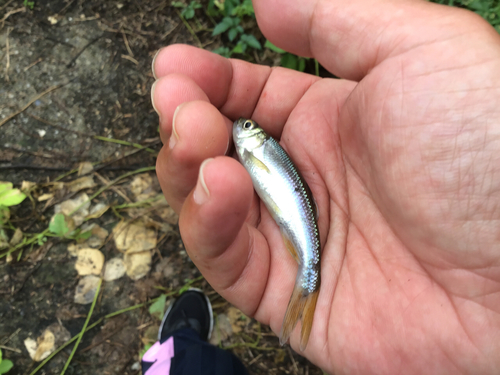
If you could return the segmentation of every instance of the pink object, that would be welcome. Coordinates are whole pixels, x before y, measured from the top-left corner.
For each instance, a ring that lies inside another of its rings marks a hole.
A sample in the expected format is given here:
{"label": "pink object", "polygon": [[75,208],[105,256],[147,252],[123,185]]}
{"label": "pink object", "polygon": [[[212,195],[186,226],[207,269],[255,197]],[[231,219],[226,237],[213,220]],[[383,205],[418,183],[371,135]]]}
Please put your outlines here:
{"label": "pink object", "polygon": [[142,360],[148,362],[154,362],[154,364],[148,369],[144,375],[168,375],[170,372],[171,359],[174,357],[174,342],[173,337],[171,337],[161,345],[160,342],[156,342],[143,356]]}

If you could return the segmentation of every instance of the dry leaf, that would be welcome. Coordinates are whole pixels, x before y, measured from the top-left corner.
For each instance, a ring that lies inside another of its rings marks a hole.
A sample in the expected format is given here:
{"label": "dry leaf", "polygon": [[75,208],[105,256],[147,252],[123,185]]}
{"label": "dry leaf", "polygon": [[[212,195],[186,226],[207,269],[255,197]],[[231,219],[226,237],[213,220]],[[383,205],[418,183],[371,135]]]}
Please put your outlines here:
{"label": "dry leaf", "polygon": [[145,251],[138,253],[126,253],[124,257],[124,262],[127,275],[133,280],[137,280],[147,275],[151,268],[152,260],[152,251]]}
{"label": "dry leaf", "polygon": [[91,303],[94,299],[97,288],[100,278],[91,274],[80,279],[75,291],[74,302],[78,304],[83,304],[83,305]]}
{"label": "dry leaf", "polygon": [[75,269],[77,270],[78,274],[82,276],[94,274],[95,275],[99,275],[103,267],[105,258],[103,254],[99,250],[88,248],[77,251],[77,256],[78,258],[75,264]]}
{"label": "dry leaf", "polygon": [[144,332],[143,336],[141,337],[141,341],[144,345],[151,344],[155,343],[158,339],[158,334],[159,326],[156,324],[153,325],[148,327]]}
{"label": "dry leaf", "polygon": [[38,337],[36,341],[31,338],[27,338],[24,342],[26,348],[30,356],[34,361],[39,362],[47,358],[50,354],[54,352],[55,348],[69,340],[71,336],[67,329],[58,323],[54,323],[45,329],[41,336]]}
{"label": "dry leaf", "polygon": [[53,198],[54,196],[54,194],[50,193],[45,193],[47,194],[43,194],[36,199],[40,202],[48,200]]}
{"label": "dry leaf", "polygon": [[83,162],[79,164],[78,171],[78,176],[84,175],[91,172],[94,169],[92,163],[88,162]]}
{"label": "dry leaf", "polygon": [[26,191],[29,190],[35,186],[36,186],[36,184],[35,182],[27,181],[22,181],[21,188],[20,190],[22,191]]}
{"label": "dry leaf", "polygon": [[[66,217],[70,217],[74,222],[74,226],[78,226],[82,224],[85,218],[88,216],[90,204],[89,197],[84,192],[73,199],[68,200],[61,203],[55,206],[54,209],[55,214],[59,213],[63,213]],[[67,223],[68,227],[73,230],[70,225],[72,223]],[[74,213],[72,212],[79,207],[81,207]],[[73,213],[72,215],[69,214]]]}
{"label": "dry leaf", "polygon": [[108,210],[110,206],[104,203],[100,202],[95,205],[90,209],[90,213],[87,217],[86,219],[96,219],[100,217]]}
{"label": "dry leaf", "polygon": [[155,231],[147,228],[143,223],[139,222],[131,224],[122,221],[113,228],[113,235],[117,249],[126,253],[130,253],[141,252],[155,248],[157,243],[157,240]]}
{"label": "dry leaf", "polygon": [[34,361],[38,362],[46,358],[54,351],[54,347],[55,339],[54,334],[49,330],[45,330],[43,334],[37,340],[37,348],[33,358]]}
{"label": "dry leaf", "polygon": [[87,244],[88,243],[90,247],[94,247],[95,248],[100,247],[104,245],[105,241],[108,236],[109,232],[105,229],[97,225],[92,226],[91,235],[87,240]]}
{"label": "dry leaf", "polygon": [[175,212],[168,204],[165,200],[161,202],[155,212],[165,221],[170,224],[175,225],[178,223],[178,216]]}
{"label": "dry leaf", "polygon": [[106,281],[111,281],[116,280],[120,278],[124,275],[126,271],[125,269],[125,265],[122,259],[117,257],[109,260],[105,263],[105,266],[103,279]]}
{"label": "dry leaf", "polygon": [[217,314],[216,324],[211,335],[210,342],[211,344],[217,346],[223,341],[227,339],[232,333],[232,329],[231,324],[227,315],[225,314]]}
{"label": "dry leaf", "polygon": [[20,243],[23,237],[23,233],[21,229],[17,227],[9,243],[11,245],[9,246],[14,246]]}
{"label": "dry leaf", "polygon": [[275,364],[279,364],[283,362],[286,356],[286,354],[285,350],[277,350],[277,352],[274,357],[274,362]]}
{"label": "dry leaf", "polygon": [[130,184],[130,189],[134,196],[136,201],[139,202],[145,200],[154,196],[157,194],[156,185],[158,185],[154,183],[152,175],[147,173],[136,175]]}
{"label": "dry leaf", "polygon": [[37,348],[37,342],[32,338],[27,338],[24,340],[24,344],[31,358],[33,359],[35,355]]}
{"label": "dry leaf", "polygon": [[65,183],[60,181],[56,182],[51,183],[51,190],[54,191],[59,191],[64,189],[65,185]]}
{"label": "dry leaf", "polygon": [[72,192],[77,192],[81,190],[95,187],[96,185],[92,176],[84,176],[68,183],[66,183],[66,187]]}
{"label": "dry leaf", "polygon": [[107,230],[101,227],[96,224],[92,224],[88,225],[84,224],[81,228],[82,232],[90,231],[91,235],[88,239],[78,244],[72,244],[68,245],[67,249],[71,256],[77,256],[79,251],[88,248],[100,248],[104,243],[108,235],[109,234]]}
{"label": "dry leaf", "polygon": [[47,18],[51,25],[54,25],[58,23],[58,19],[57,16],[50,16]]}
{"label": "dry leaf", "polygon": [[34,251],[30,252],[28,256],[31,261],[35,263],[36,263],[43,259],[49,250],[50,250],[54,243],[50,240],[44,244]]}
{"label": "dry leaf", "polygon": [[232,332],[236,334],[242,331],[242,329],[246,326],[245,321],[241,319],[244,315],[240,310],[234,307],[229,307],[227,310],[227,315],[229,319],[232,328]]}
{"label": "dry leaf", "polygon": [[47,327],[47,331],[48,330],[53,333],[53,334],[55,338],[55,346],[58,347],[62,344],[69,340],[71,336],[70,332],[61,324],[59,322],[55,323],[54,323]]}
{"label": "dry leaf", "polygon": [[78,255],[78,251],[84,249],[88,247],[89,246],[85,243],[81,244],[72,244],[68,245],[67,249],[70,255],[74,257],[75,257]]}
{"label": "dry leaf", "polygon": [[109,232],[105,229],[96,224],[92,223],[93,224],[86,224],[82,225],[81,230],[82,232],[86,232],[90,231],[91,235],[88,239],[84,241],[80,241],[81,244],[87,244],[87,247],[98,248],[102,246],[108,236]]}

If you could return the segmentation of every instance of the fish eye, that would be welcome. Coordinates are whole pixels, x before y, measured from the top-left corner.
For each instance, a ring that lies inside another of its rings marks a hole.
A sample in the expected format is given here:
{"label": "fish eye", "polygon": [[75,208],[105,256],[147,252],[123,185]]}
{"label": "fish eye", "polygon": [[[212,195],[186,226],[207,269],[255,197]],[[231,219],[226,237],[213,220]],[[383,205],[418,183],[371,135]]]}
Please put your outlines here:
{"label": "fish eye", "polygon": [[252,128],[253,126],[252,122],[248,120],[244,122],[243,127],[244,129],[248,130]]}

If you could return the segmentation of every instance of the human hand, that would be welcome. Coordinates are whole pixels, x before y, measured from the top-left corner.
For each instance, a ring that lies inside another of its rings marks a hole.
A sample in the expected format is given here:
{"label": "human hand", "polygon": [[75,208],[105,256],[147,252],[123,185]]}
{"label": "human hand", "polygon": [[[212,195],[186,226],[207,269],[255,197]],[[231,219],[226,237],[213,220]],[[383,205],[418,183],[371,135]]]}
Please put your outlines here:
{"label": "human hand", "polygon": [[[158,158],[157,171],[166,199],[180,215],[180,229],[187,252],[211,285],[227,300],[279,333],[298,267],[284,247],[277,225],[253,192],[248,174],[234,159],[227,157],[232,121],[241,116],[254,119],[287,150],[309,184],[319,207],[319,225],[322,243],[322,284],[311,334],[304,356],[330,373],[495,373],[500,365],[500,151],[500,37],[489,25],[471,13],[425,2],[340,0],[310,2],[278,0],[253,2],[261,31],[277,46],[304,56],[314,56],[327,69],[346,80],[322,79],[282,68],[271,68],[223,58],[192,47],[176,45],[163,49],[153,63],[157,79],[152,98],[160,117],[161,137],[165,145]],[[299,327],[291,336],[291,346],[298,349]],[[198,180],[199,165],[208,158],[216,158],[204,163]],[[176,108],[174,136],[171,126]]]}

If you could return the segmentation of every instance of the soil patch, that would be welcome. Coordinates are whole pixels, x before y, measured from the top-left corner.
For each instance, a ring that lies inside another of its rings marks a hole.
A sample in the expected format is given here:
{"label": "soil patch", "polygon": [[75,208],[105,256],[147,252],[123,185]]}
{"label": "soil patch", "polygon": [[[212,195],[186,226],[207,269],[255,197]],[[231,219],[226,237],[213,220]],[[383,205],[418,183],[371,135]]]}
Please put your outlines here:
{"label": "soil patch", "polygon": [[[155,153],[161,147],[157,133],[158,119],[150,103],[150,90],[153,79],[150,68],[152,57],[160,47],[174,43],[197,44],[169,1],[90,1],[76,0],[36,1],[33,10],[26,9],[21,0],[0,3],[0,136],[0,181],[10,181],[18,187],[24,180],[36,183],[33,195],[53,194],[49,200],[27,201],[11,209],[12,224],[26,233],[40,233],[46,229],[56,204],[77,196],[65,186],[57,191],[55,181],[68,182],[77,178],[75,173],[63,176],[84,162],[95,163],[94,170],[89,174],[97,186],[83,190],[90,196],[107,186],[92,202],[117,207],[124,204],[129,206],[111,210],[91,221],[111,233],[120,220],[139,221],[156,232],[157,245],[152,252],[151,270],[137,281],[127,276],[103,283],[90,323],[100,323],[86,333],[66,374],[139,374],[139,354],[155,337],[160,321],[149,312],[150,301],[164,293],[172,295],[186,284],[201,288],[209,295],[217,315],[219,340],[241,358],[251,374],[322,374],[320,370],[287,348],[280,347],[277,338],[269,329],[242,315],[216,294],[202,278],[184,251],[175,216],[165,207],[160,210],[145,202],[155,194],[138,202],[130,182],[134,176],[122,177],[127,173],[155,166]],[[45,242],[15,253],[10,263],[0,258],[0,344],[11,349],[3,349],[3,356],[15,362],[11,374],[29,374],[39,365],[31,360],[24,343],[28,337],[36,341],[48,327],[57,326],[72,337],[80,333],[91,305],[74,303],[75,290],[81,279],[74,267],[76,259],[67,248],[76,242],[56,237],[46,237]],[[59,374],[72,351],[72,344],[64,349],[37,373]],[[200,31],[196,35],[204,46],[218,46],[211,36],[212,22],[199,10]],[[98,247],[106,260],[124,256],[109,234],[104,243]],[[145,305],[111,318],[105,316],[138,304]],[[102,138],[118,139],[130,144],[113,143]],[[160,193],[157,182],[153,182],[152,193]],[[154,172],[144,174],[155,181]]]}

